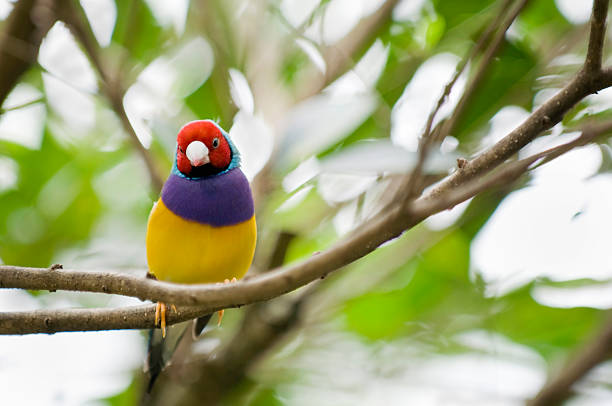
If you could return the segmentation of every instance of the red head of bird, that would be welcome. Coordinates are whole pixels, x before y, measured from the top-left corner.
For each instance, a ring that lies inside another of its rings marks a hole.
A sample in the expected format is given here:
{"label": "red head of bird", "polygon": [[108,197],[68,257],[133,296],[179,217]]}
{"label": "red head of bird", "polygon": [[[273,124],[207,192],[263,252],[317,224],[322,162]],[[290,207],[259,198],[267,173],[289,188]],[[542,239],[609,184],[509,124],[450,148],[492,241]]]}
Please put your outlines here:
{"label": "red head of bird", "polygon": [[221,172],[229,167],[232,159],[232,152],[229,143],[219,129],[213,122],[204,120],[187,123],[179,132],[177,138],[177,147],[176,156],[177,167],[180,172],[186,176],[193,177],[199,177],[213,174]]}

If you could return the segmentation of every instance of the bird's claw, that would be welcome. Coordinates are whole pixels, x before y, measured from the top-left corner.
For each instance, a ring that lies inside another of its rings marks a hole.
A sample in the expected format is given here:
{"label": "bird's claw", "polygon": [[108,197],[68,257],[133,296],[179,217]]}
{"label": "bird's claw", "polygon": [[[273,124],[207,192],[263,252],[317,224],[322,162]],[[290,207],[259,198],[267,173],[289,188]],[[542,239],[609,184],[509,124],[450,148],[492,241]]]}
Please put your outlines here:
{"label": "bird's claw", "polygon": [[[155,319],[155,326],[159,325],[162,331],[162,338],[165,338],[166,334],[166,319],[168,308],[165,303],[159,302],[156,304]],[[178,313],[176,306],[173,304],[171,304],[170,307],[176,313]]]}
{"label": "bird's claw", "polygon": [[[218,324],[216,325],[220,326],[223,318],[224,312],[224,310],[220,310],[219,312],[218,310]],[[234,276],[231,280],[229,279],[225,279],[223,283],[225,284],[237,282],[237,278],[235,277]]]}

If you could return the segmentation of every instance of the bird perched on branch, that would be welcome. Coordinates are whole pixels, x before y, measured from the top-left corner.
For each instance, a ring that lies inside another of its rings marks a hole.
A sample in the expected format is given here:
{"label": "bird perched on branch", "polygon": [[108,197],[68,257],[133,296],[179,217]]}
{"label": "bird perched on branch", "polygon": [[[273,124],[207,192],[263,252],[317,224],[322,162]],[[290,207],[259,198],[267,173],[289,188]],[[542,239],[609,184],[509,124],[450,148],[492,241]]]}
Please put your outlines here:
{"label": "bird perched on branch", "polygon": [[[172,171],[163,187],[160,198],[154,205],[149,217],[146,238],[147,261],[150,275],[159,280],[178,283],[208,283],[236,281],[244,276],[252,262],[256,241],[256,227],[252,195],[248,181],[240,168],[240,155],[226,132],[211,120],[200,120],[187,123],[178,133],[175,159]],[[149,392],[159,374],[171,356],[178,339],[166,340],[166,312],[172,310],[163,303],[157,303],[156,322],[162,328],[151,330],[147,362],[150,375]],[[201,332],[211,317],[207,315],[197,320],[194,326],[195,337]]]}

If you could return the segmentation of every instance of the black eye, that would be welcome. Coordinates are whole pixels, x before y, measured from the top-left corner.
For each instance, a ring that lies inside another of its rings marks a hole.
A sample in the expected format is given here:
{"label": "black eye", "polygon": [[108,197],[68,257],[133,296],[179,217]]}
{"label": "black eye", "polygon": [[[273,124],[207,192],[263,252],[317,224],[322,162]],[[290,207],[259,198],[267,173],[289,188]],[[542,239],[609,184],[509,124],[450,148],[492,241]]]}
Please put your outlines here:
{"label": "black eye", "polygon": [[214,138],[212,142],[212,144],[213,148],[217,148],[219,145],[219,140],[218,138]]}

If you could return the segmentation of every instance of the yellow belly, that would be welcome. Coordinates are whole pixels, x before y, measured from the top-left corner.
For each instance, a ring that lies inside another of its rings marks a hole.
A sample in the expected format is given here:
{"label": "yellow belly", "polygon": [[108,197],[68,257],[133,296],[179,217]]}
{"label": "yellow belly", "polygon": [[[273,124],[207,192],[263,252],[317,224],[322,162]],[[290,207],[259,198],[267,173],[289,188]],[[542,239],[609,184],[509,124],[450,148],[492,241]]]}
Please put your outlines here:
{"label": "yellow belly", "polygon": [[249,268],[253,258],[256,241],[256,226],[255,217],[235,225],[215,227],[183,219],[170,211],[160,198],[153,208],[148,221],[146,241],[147,258],[149,270],[157,279],[178,283],[204,283],[221,282],[227,279],[242,278]]}

